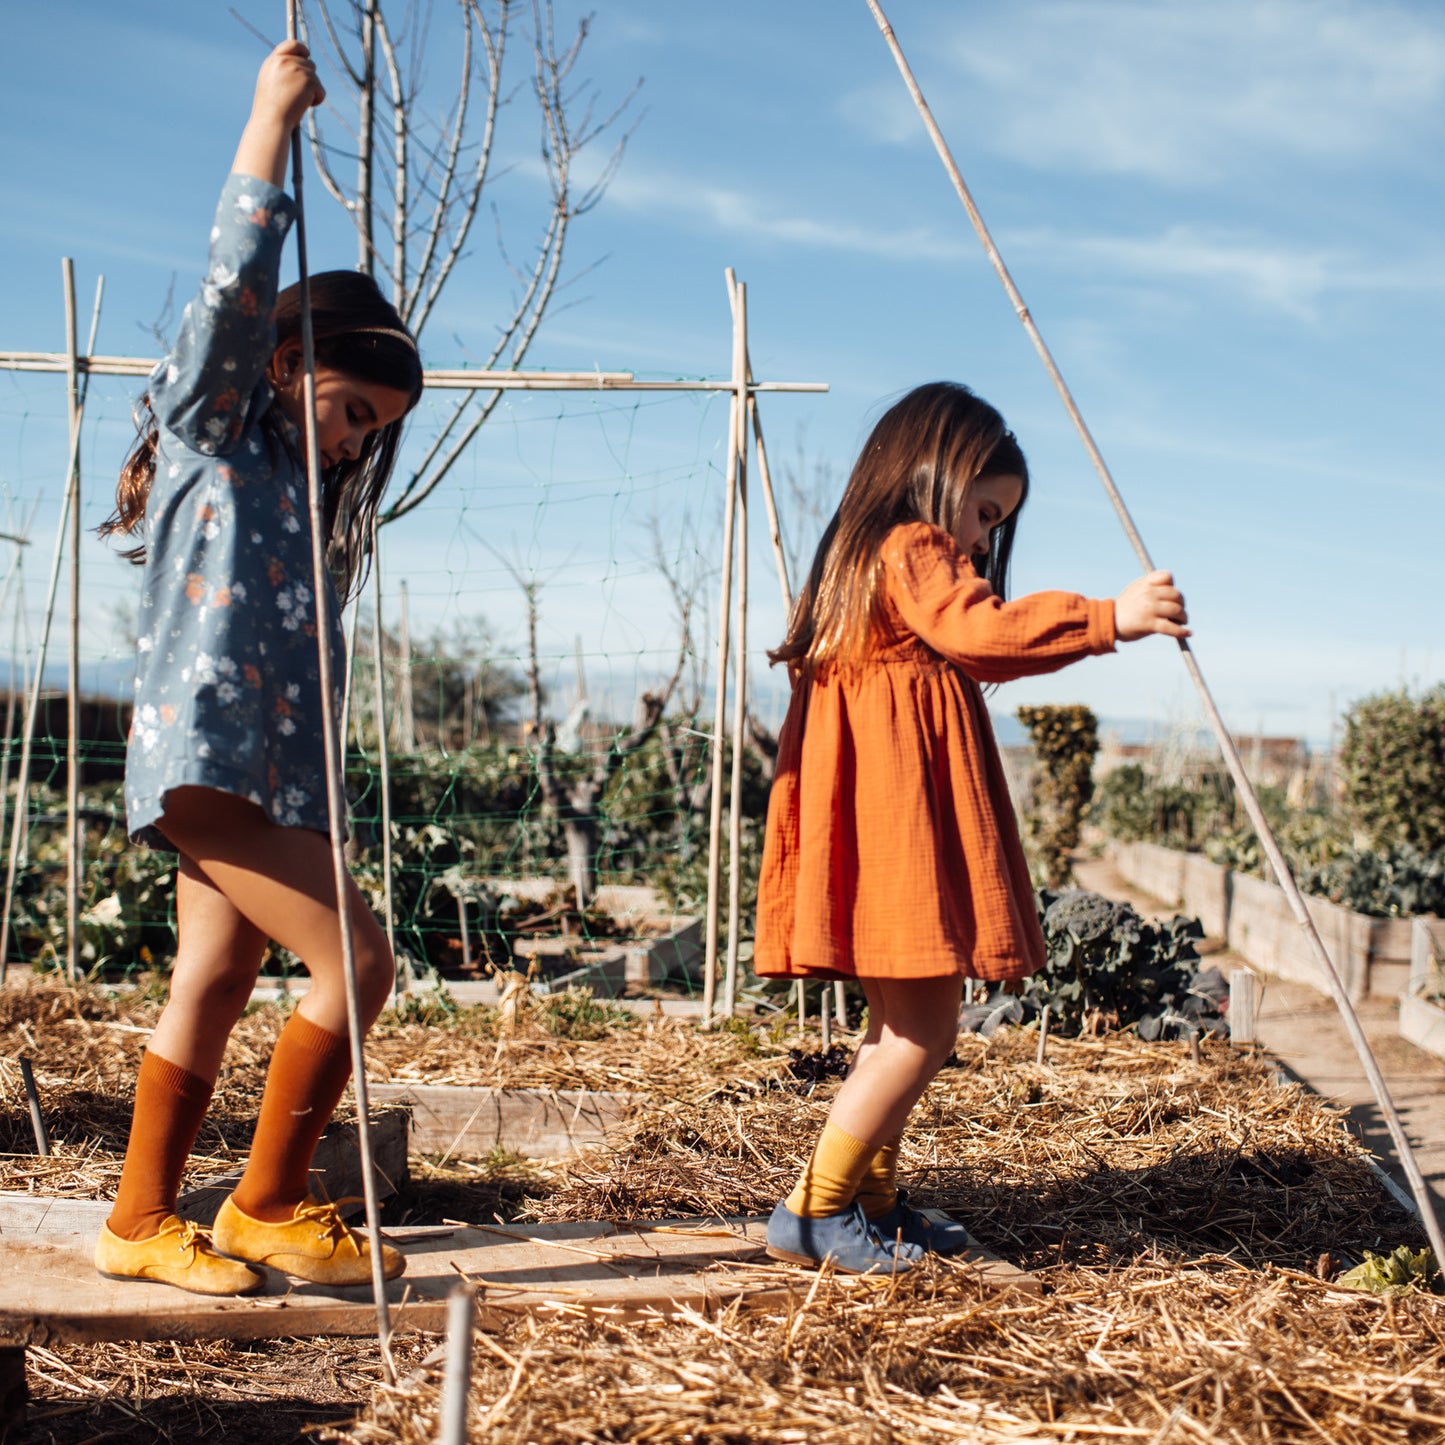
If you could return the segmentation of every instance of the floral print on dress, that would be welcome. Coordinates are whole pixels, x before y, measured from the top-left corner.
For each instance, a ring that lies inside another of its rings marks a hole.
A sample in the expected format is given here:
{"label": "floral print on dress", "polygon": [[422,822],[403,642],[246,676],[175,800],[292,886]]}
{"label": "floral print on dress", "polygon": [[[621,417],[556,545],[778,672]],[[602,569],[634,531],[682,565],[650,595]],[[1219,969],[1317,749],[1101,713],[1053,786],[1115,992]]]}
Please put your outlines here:
{"label": "floral print on dress", "polygon": [[[197,294],[186,308],[175,344],[149,378],[150,396],[159,426],[156,471],[145,518],[147,557],[139,616],[134,713],[126,767],[127,824],[134,840],[170,848],[156,826],[169,790],[181,786],[215,787],[259,804],[277,824],[324,830],[329,827],[310,519],[295,427],[279,413],[264,371],[276,347],[272,318],[282,249],[294,208],[282,190],[256,178],[232,175],[223,189],[211,234],[211,264]],[[333,593],[330,644],[334,677],[342,677],[344,647]],[[278,424],[292,446],[279,444],[262,429],[262,419]],[[330,706],[339,718],[339,689]]]}

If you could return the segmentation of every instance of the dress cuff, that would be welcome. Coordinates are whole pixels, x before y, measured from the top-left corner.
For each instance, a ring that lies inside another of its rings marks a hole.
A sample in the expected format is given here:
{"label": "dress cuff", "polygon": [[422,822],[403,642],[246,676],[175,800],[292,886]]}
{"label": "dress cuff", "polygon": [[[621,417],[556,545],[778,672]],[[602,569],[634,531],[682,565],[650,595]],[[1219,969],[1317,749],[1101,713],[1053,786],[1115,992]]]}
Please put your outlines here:
{"label": "dress cuff", "polygon": [[1090,652],[1096,654],[1108,653],[1115,650],[1116,640],[1115,606],[1114,599],[1088,599],[1087,641]]}

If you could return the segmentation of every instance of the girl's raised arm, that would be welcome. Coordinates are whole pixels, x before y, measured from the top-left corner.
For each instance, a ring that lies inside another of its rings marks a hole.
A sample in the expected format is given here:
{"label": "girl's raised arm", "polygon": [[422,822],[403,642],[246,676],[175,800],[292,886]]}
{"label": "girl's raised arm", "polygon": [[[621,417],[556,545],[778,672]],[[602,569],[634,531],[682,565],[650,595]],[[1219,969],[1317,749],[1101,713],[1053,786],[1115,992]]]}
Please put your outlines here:
{"label": "girl's raised arm", "polygon": [[307,109],[323,101],[325,94],[306,46],[298,41],[286,41],[271,52],[259,71],[251,114],[244,129],[232,167],[233,173],[256,177],[278,187],[285,185],[292,133]]}

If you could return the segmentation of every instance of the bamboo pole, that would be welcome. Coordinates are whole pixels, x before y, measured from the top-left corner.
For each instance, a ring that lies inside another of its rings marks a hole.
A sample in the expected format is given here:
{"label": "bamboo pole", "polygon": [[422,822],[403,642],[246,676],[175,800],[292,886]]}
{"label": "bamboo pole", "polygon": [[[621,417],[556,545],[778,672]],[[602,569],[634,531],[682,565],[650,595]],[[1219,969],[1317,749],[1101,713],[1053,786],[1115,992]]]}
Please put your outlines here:
{"label": "bamboo pole", "polygon": [[448,1297],[444,1376],[440,1408],[439,1445],[466,1445],[474,1322],[474,1298],[472,1290],[465,1282],[454,1286]]}
{"label": "bamboo pole", "polygon": [[385,921],[388,940],[394,963],[393,999],[399,998],[400,969],[394,966],[397,956],[395,939],[389,750],[386,728],[386,703],[383,638],[383,598],[379,523],[373,515],[371,529],[373,606],[374,610],[373,634],[374,694],[379,769]]}
{"label": "bamboo pole", "polygon": [[[1229,772],[1267,858],[1287,896],[1293,914],[1319,964],[1370,1084],[1396,1149],[1437,1260],[1445,1266],[1445,1233],[1392,1097],[1336,966],[1325,948],[1245,770],[1236,747],[1187,640],[1177,639],[1180,653],[1211,724]],[[1106,464],[1057,365],[1003,261],[878,1],[867,1],[929,135],[997,275],[1055,387],[1144,571],[1154,571],[1154,564]]]}
{"label": "bamboo pole", "polygon": [[734,389],[728,436],[721,589],[713,732],[711,742],[711,763],[708,872],[705,935],[703,1026],[711,1028],[715,1003],[718,944],[722,779],[728,654],[730,641],[731,597],[736,501],[736,479],[739,427],[735,409],[739,403]]}
{"label": "bamboo pole", "polygon": [[[733,380],[682,379],[638,381],[632,372],[493,371],[443,368],[423,371],[424,386],[437,390],[464,390],[481,391],[530,390],[549,391],[730,392],[735,389]],[[80,370],[85,374],[146,377],[155,369],[155,358],[86,355],[79,357]],[[0,350],[0,370],[35,372],[66,372],[67,353]],[[830,389],[826,382],[751,382],[753,392],[822,393]]]}
{"label": "bamboo pole", "polygon": [[742,866],[741,851],[741,817],[743,782],[744,737],[746,732],[747,603],[748,599],[747,476],[748,386],[746,300],[746,286],[738,282],[729,268],[727,275],[734,315],[734,374],[737,386],[732,415],[737,432],[735,482],[737,502],[737,634],[729,823],[729,875],[728,940],[724,994],[724,1012],[730,1019],[735,1013],[740,951]]}
{"label": "bamboo pole", "polygon": [[[13,608],[4,740],[0,755],[0,840],[5,837],[8,818],[8,793],[13,752],[17,692],[16,665],[19,654],[20,626],[24,600],[23,585],[22,547],[29,544],[24,537],[5,537],[16,544],[15,556],[0,593],[0,603],[8,603],[12,589],[15,595],[15,603]],[[21,687],[26,684],[22,670]],[[0,605],[0,616],[5,608]]]}
{"label": "bamboo pole", "polygon": [[[24,847],[28,815],[28,787],[35,726],[67,532],[72,502],[72,489],[68,481],[79,465],[80,430],[78,424],[71,429],[65,485],[62,490],[61,514],[58,521],[37,658],[23,725],[20,763],[17,778],[17,801],[7,865],[3,909],[0,913],[0,987],[7,978],[11,922],[17,869]],[[97,331],[103,294],[103,277],[98,281],[90,335],[92,346]],[[84,385],[79,397],[82,416],[86,394]]]}
{"label": "bamboo pole", "polygon": [[79,817],[80,567],[80,406],[76,302],[73,260],[67,256],[61,259],[67,354],[67,410],[70,433],[70,473],[67,479],[69,524],[69,613],[67,663],[68,687],[67,700],[66,879],[66,973],[72,983],[78,981],[80,970],[81,825]]}
{"label": "bamboo pole", "polygon": [[[383,1268],[379,1212],[371,1138],[363,1042],[350,907],[353,886],[345,864],[343,831],[345,810],[336,715],[333,711],[335,692],[331,651],[334,596],[326,559],[325,517],[316,418],[316,371],[303,197],[302,139],[299,125],[292,133],[292,179],[295,202],[300,301],[306,456],[323,729],[333,872],[352,1061],[352,1083],[356,1098],[358,1139],[380,1351],[390,1384],[398,1378],[390,1347],[390,1319]],[[295,40],[297,32],[297,0],[287,0],[287,38]]]}

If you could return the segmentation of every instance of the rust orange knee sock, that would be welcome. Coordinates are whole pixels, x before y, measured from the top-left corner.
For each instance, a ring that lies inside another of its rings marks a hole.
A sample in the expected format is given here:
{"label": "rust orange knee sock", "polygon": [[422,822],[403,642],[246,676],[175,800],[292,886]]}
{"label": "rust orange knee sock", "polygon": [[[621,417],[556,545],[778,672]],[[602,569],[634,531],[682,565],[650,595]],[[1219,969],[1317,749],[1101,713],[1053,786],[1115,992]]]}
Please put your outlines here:
{"label": "rust orange knee sock", "polygon": [[849,1207],[857,1195],[860,1183],[878,1146],[857,1139],[831,1124],[827,1124],[796,1186],[784,1203],[791,1212],[802,1217],[814,1218],[841,1212]]}
{"label": "rust orange knee sock", "polygon": [[213,1093],[213,1084],[152,1052],[145,1053],[138,1073],[132,1124],[115,1205],[107,1223],[112,1233],[123,1240],[140,1241],[156,1236],[163,1221],[174,1212],[183,1171]]}
{"label": "rust orange knee sock", "polygon": [[351,1073],[349,1038],[329,1033],[297,1011],[283,1028],[273,1053],[247,1167],[232,1197],[238,1209],[249,1216],[267,1223],[287,1220],[308,1194],[308,1173],[315,1148],[341,1097]]}
{"label": "rust orange knee sock", "polygon": [[869,1162],[855,1196],[856,1202],[862,1205],[866,1217],[871,1221],[880,1218],[894,1207],[898,1196],[896,1177],[899,1152],[902,1135],[898,1134],[884,1143]]}

